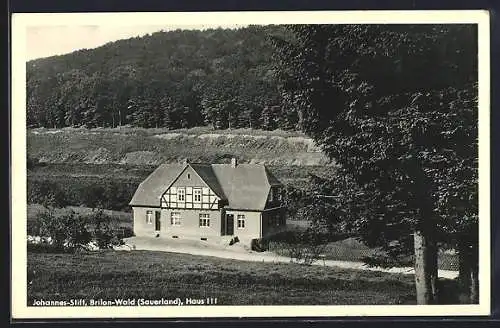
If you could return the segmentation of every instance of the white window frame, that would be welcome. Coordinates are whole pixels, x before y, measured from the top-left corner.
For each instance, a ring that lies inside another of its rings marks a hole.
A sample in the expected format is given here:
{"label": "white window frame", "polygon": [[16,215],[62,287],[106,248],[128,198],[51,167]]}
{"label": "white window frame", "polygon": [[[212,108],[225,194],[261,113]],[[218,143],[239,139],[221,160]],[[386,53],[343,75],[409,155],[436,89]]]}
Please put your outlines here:
{"label": "white window frame", "polygon": [[245,229],[246,223],[246,218],[244,214],[238,214],[237,217],[237,229]]}
{"label": "white window frame", "polygon": [[147,210],[146,213],[146,223],[148,224],[152,224],[153,211],[151,210]]}
{"label": "white window frame", "polygon": [[177,188],[177,201],[180,202],[185,202],[186,200],[186,192],[185,188]]}
{"label": "white window frame", "polygon": [[[202,201],[202,188],[193,188],[193,202],[196,203],[201,203]],[[197,199],[197,196],[199,196],[199,199]]]}
{"label": "white window frame", "polygon": [[206,213],[200,213],[199,216],[199,227],[202,228],[209,228],[210,226],[210,215]]}
{"label": "white window frame", "polygon": [[170,221],[171,226],[180,226],[181,224],[181,213],[179,212],[171,212]]}

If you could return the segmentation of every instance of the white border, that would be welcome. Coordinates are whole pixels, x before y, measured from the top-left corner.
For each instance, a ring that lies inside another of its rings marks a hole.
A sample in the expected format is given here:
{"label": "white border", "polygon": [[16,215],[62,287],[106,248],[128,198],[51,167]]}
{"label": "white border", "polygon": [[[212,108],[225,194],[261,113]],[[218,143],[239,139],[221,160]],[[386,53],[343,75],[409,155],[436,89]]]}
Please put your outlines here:
{"label": "white border", "polygon": [[[484,10],[447,11],[362,11],[270,12],[206,12],[176,13],[67,13],[40,14],[16,13],[12,15],[12,144],[12,160],[11,164],[12,184],[12,216],[11,220],[12,252],[12,314],[13,319],[36,318],[122,318],[229,317],[284,317],[341,316],[399,316],[486,315],[490,314],[490,146],[490,84],[489,13]],[[136,307],[26,307],[27,293],[26,246],[26,95],[25,72],[26,28],[32,26],[97,25],[101,26],[164,25],[167,21],[169,25],[177,25],[186,27],[210,25],[285,24],[301,23],[305,24],[398,23],[477,23],[479,36],[479,183],[480,274],[480,305],[455,305],[411,306],[401,305],[387,306],[383,305],[369,306],[356,305],[344,306],[230,306]]]}

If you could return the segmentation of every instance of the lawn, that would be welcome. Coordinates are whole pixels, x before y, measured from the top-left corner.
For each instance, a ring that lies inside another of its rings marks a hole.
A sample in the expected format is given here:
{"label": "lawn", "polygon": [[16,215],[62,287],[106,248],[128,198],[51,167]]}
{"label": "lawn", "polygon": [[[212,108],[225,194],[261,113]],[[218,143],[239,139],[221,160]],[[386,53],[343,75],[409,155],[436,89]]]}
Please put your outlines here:
{"label": "lawn", "polygon": [[147,251],[101,251],[96,253],[75,254],[28,253],[28,305],[33,304],[33,299],[56,300],[74,298],[97,299],[134,298],[146,298],[151,299],[185,297],[198,298],[217,297],[219,305],[297,305],[402,304],[414,304],[413,277],[409,275],[390,274],[377,272],[350,270],[318,266],[305,266],[288,263],[270,263],[248,262],[190,255]]}

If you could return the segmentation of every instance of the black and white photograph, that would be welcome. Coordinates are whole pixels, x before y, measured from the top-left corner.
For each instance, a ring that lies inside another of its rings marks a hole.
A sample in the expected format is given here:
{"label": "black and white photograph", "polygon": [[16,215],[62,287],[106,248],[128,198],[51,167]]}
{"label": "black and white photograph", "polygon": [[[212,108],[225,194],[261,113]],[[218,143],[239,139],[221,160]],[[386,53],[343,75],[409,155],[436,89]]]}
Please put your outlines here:
{"label": "black and white photograph", "polygon": [[490,314],[489,17],[486,11],[324,12],[103,13],[13,14],[12,49],[12,318],[229,317],[468,315]]}

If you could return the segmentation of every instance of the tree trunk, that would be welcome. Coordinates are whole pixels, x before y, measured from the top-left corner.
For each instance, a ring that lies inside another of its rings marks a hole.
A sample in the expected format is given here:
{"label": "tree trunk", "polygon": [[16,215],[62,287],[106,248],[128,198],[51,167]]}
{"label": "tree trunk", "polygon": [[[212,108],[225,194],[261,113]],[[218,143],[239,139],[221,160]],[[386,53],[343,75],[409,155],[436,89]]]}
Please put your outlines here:
{"label": "tree trunk", "polygon": [[471,268],[470,257],[468,254],[468,249],[466,243],[459,243],[458,247],[459,265],[459,273],[458,277],[459,293],[460,303],[468,303],[470,298],[471,284]]}
{"label": "tree trunk", "polygon": [[437,299],[438,290],[437,289],[437,256],[436,247],[429,236],[421,230],[417,230],[414,232],[415,272],[415,279],[417,302],[418,305],[427,304],[435,304]]}
{"label": "tree trunk", "polygon": [[476,245],[471,247],[471,271],[470,276],[471,280],[470,287],[470,300],[471,304],[478,304],[479,302],[479,284],[478,267],[479,261],[478,246]]}
{"label": "tree trunk", "polygon": [[438,276],[438,249],[434,239],[430,239],[429,241],[428,252],[429,250],[428,256],[430,276],[432,296],[432,303],[434,304],[438,303],[439,299]]}
{"label": "tree trunk", "polygon": [[460,299],[461,303],[476,304],[479,302],[479,289],[478,266],[478,251],[477,247],[471,246],[464,243],[458,244],[459,252],[459,276],[458,280],[460,291]]}

